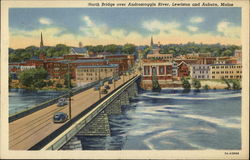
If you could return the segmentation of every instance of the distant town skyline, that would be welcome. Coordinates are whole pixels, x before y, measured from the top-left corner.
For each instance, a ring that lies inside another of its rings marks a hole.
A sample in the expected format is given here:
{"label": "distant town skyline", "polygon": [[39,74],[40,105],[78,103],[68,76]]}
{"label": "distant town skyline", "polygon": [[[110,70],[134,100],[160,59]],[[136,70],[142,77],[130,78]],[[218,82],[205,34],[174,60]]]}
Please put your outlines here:
{"label": "distant town skyline", "polygon": [[191,42],[200,43],[212,44],[216,43],[241,45],[240,35],[241,31],[241,8],[231,8],[226,8],[11,8],[9,11],[9,22],[10,44],[10,48],[24,48],[31,45],[40,46],[41,31],[43,34],[43,42],[45,46],[53,46],[57,44],[65,44],[71,46],[78,46],[79,42],[82,42],[83,46],[90,45],[122,44],[131,43],[138,45],[149,45],[152,35],[154,38],[154,43],[161,42],[161,44],[175,44]]}

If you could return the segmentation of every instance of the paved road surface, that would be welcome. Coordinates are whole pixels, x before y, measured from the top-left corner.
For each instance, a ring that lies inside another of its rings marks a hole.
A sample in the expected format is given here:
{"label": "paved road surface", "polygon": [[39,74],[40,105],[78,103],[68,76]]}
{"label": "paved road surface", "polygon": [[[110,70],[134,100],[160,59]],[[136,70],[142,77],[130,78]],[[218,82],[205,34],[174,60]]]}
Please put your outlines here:
{"label": "paved road surface", "polygon": [[[28,149],[43,139],[65,123],[61,123],[57,124],[53,123],[53,117],[54,113],[58,111],[68,113],[69,110],[67,105],[63,107],[59,107],[55,104],[48,107],[33,113],[33,114],[29,115],[17,120],[10,123],[9,126],[9,146],[10,150],[26,150]],[[90,106],[94,103],[99,100],[99,91],[95,91],[91,88],[87,90],[72,97],[72,106],[71,104],[72,112],[72,118],[74,117]],[[116,81],[116,88],[123,84],[123,78],[122,75],[120,80]],[[108,91],[110,92],[114,89],[114,85],[110,84],[111,89]],[[125,83],[129,78],[129,76],[124,76]],[[101,95],[104,96],[106,95]]]}

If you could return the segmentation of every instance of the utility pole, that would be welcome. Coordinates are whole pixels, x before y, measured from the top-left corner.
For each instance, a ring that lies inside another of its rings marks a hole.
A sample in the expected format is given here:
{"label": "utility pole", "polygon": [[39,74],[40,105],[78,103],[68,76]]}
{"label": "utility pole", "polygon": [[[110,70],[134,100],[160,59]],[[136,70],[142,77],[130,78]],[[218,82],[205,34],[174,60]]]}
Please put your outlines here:
{"label": "utility pole", "polygon": [[69,69],[70,71],[69,63],[68,61],[68,81],[69,95],[69,118],[71,121],[71,89],[70,82],[71,84],[70,80],[71,82],[70,74]]}
{"label": "utility pole", "polygon": [[114,87],[115,90],[115,71],[113,74]]}
{"label": "utility pole", "polygon": [[98,71],[99,71],[99,99],[101,99],[101,94],[100,89],[101,91],[100,79],[101,79],[100,76],[100,67]]}

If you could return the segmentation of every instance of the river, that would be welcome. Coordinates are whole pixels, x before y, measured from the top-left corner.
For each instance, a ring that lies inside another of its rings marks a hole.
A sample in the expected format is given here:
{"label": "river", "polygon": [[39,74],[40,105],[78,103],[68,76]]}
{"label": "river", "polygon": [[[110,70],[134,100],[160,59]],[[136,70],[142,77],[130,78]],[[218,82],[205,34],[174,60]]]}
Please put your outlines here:
{"label": "river", "polygon": [[182,89],[177,89],[173,90],[169,89],[165,89],[160,93],[153,93],[149,91],[140,93],[131,103],[129,106],[122,106],[123,114],[119,115],[114,115],[110,117],[111,136],[101,137],[96,137],[78,136],[77,138],[81,141],[83,150],[193,150],[216,149],[228,149],[232,150],[241,148],[241,91],[225,90],[221,90],[199,91],[201,92],[192,91],[188,93],[182,93]]}
{"label": "river", "polygon": [[[241,148],[241,91],[225,90],[209,90],[208,92],[201,90],[200,92],[192,91],[188,93],[183,93],[181,89],[163,89],[161,93],[155,93],[148,91],[141,92],[138,96],[131,101],[130,105],[121,107],[123,112],[121,115],[114,115],[110,116],[111,136],[101,137],[96,137],[78,136],[77,138],[81,141],[83,150],[188,150],[221,149],[232,150]],[[20,90],[10,90],[9,95],[10,104],[9,113],[13,113],[35,105],[47,100],[63,94],[63,92],[51,91],[28,91]]]}
{"label": "river", "polygon": [[40,90],[34,91],[23,89],[10,89],[9,92],[9,115],[14,114],[32,107],[36,105],[49,100],[57,97],[66,92],[64,91],[52,91]]}

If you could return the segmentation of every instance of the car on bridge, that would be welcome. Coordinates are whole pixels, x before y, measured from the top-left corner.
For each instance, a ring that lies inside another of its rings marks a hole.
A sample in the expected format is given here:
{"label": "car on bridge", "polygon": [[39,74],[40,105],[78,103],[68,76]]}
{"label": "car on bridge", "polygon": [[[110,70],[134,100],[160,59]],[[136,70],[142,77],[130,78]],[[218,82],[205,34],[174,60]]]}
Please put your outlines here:
{"label": "car on bridge", "polygon": [[113,84],[113,79],[109,79],[111,80],[108,80],[108,84]]}
{"label": "car on bridge", "polygon": [[96,91],[100,90],[100,86],[99,85],[95,85],[97,86],[94,86],[94,90]]}
{"label": "car on bridge", "polygon": [[60,98],[58,101],[57,106],[59,106],[59,107],[67,105],[68,103],[66,100],[66,98]]}
{"label": "car on bridge", "polygon": [[56,112],[53,117],[53,122],[56,123],[62,123],[67,121],[68,119],[68,115],[66,113],[62,112]]}
{"label": "car on bridge", "polygon": [[105,85],[104,88],[108,90],[110,89],[110,86],[109,85]]}
{"label": "car on bridge", "polygon": [[108,93],[107,89],[102,89],[100,93],[103,94],[107,94]]}

